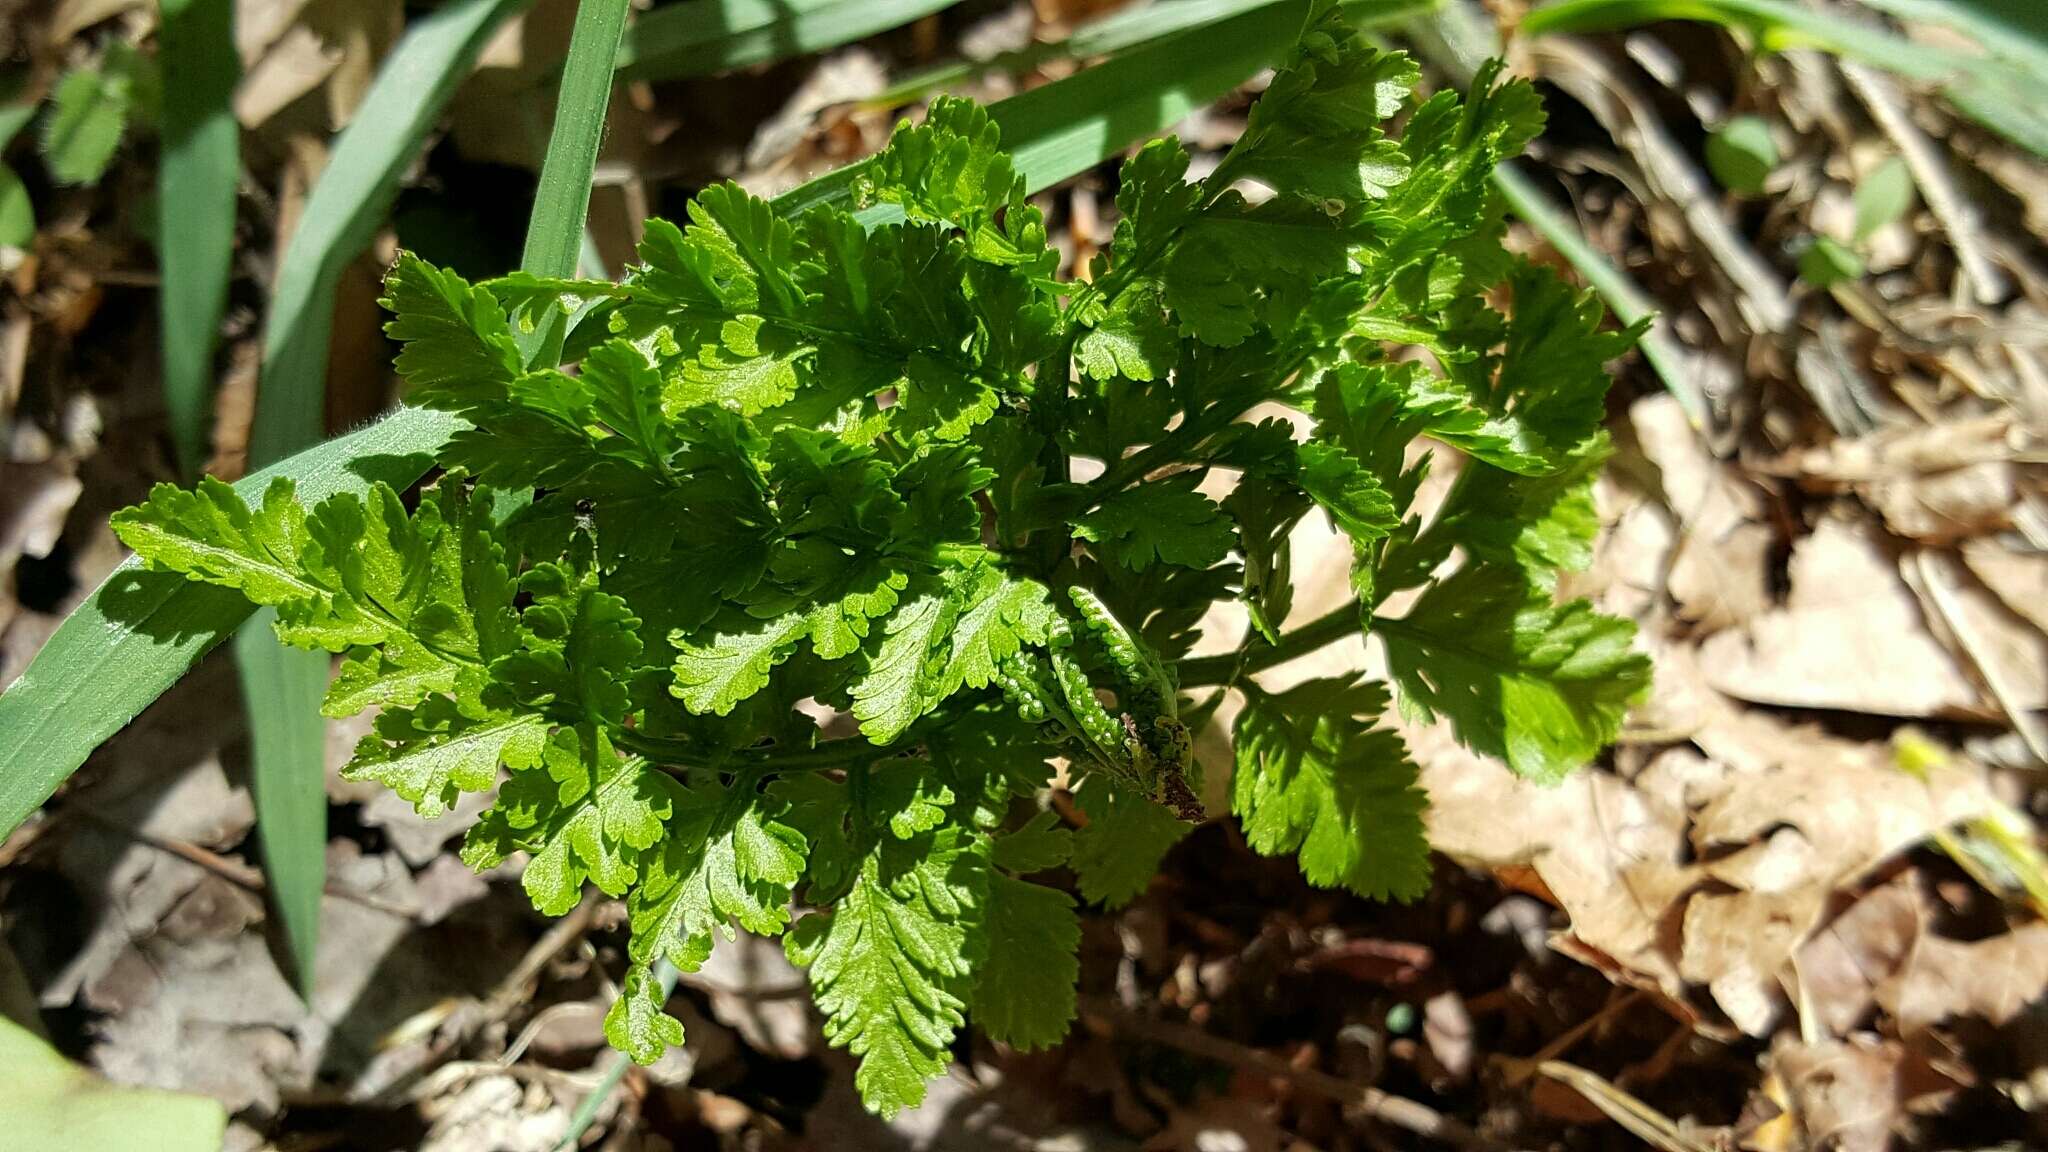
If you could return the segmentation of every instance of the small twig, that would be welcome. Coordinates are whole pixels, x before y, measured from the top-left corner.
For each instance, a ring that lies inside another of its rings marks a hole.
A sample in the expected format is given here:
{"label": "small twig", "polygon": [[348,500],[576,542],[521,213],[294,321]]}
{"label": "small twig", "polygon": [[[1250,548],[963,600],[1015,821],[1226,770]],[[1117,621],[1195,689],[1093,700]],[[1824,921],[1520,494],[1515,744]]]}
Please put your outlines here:
{"label": "small twig", "polygon": [[1686,1135],[1674,1121],[1600,1076],[1580,1067],[1562,1061],[1550,1060],[1540,1064],[1537,1070],[1542,1074],[1569,1086],[1620,1126],[1661,1152],[1712,1152],[1709,1148]]}
{"label": "small twig", "polygon": [[530,946],[517,965],[498,983],[475,1012],[453,1013],[454,1019],[446,1031],[435,1040],[419,1064],[390,1082],[365,1093],[372,1100],[392,1099],[412,1090],[420,1081],[432,1075],[486,1026],[504,1018],[527,997],[527,986],[553,958],[586,934],[601,899],[596,893],[587,893],[583,901],[569,914],[554,923]]}
{"label": "small twig", "polygon": [[[82,809],[71,810],[71,815],[112,834],[136,844],[181,859],[227,882],[259,896],[267,892],[267,883],[261,870],[254,866],[187,842],[160,838],[120,824]],[[323,885],[323,893],[411,922],[419,921],[419,911],[338,884],[330,880]]]}
{"label": "small twig", "polygon": [[1957,189],[1952,171],[1940,149],[1912,121],[1898,86],[1886,75],[1866,65],[1843,59],[1838,63],[1846,81],[1869,110],[1876,123],[1897,146],[1931,213],[1943,224],[1965,277],[1970,281],[1976,301],[1991,305],[2004,297],[2008,284],[1980,246],[1981,212]]}
{"label": "small twig", "polygon": [[503,978],[486,1000],[489,1021],[501,1017],[526,998],[526,987],[554,957],[567,948],[587,931],[600,901],[599,896],[592,891],[568,915],[554,923],[523,955],[518,965]]}
{"label": "small twig", "polygon": [[1645,994],[1639,989],[1632,989],[1623,995],[1611,997],[1601,1009],[1551,1040],[1534,1054],[1526,1058],[1502,1057],[1499,1062],[1507,1069],[1507,1080],[1510,1086],[1517,1086],[1539,1072],[1541,1065],[1566,1053],[1588,1034],[1636,1004]]}
{"label": "small twig", "polygon": [[1188,1025],[1141,1016],[1108,999],[1083,997],[1082,1011],[1106,1019],[1113,1031],[1160,1044],[1238,1068],[1288,1082],[1305,1091],[1356,1108],[1381,1123],[1465,1149],[1499,1152],[1505,1147],[1459,1121],[1418,1102],[1315,1069],[1296,1068],[1279,1057]]}

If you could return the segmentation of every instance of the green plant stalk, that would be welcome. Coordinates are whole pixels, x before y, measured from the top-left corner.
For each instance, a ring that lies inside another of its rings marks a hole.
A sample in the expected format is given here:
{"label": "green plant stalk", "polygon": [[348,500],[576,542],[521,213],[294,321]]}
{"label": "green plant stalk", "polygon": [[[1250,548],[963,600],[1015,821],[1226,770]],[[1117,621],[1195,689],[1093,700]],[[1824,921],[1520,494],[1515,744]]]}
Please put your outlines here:
{"label": "green plant stalk", "polygon": [[[554,1146],[553,1152],[565,1152],[578,1146],[583,1135],[595,1121],[598,1113],[633,1066],[633,1061],[622,1052],[614,1051],[609,1055],[606,1067],[598,1082],[579,1103],[562,1137]],[[654,964],[653,975],[660,988],[664,1002],[672,995],[681,975],[680,970],[664,956]]]}
{"label": "green plant stalk", "polygon": [[239,57],[234,45],[234,0],[162,0],[159,36],[164,95],[162,117],[163,152],[159,180],[159,240],[163,290],[159,293],[165,400],[178,467],[187,478],[196,475],[206,457],[216,340],[230,276],[234,242],[239,129],[232,110],[232,96],[239,77]]}
{"label": "green plant stalk", "polygon": [[[928,69],[900,81],[867,104],[890,108],[976,78],[997,73],[1018,74],[1055,60],[1069,60],[1118,53],[1256,9],[1270,9],[1283,0],[1176,0],[1167,3],[1128,8],[1080,25],[1065,39],[1037,44],[982,60],[960,60]],[[1381,27],[1428,12],[1442,4],[1444,0],[1339,0],[1352,24],[1362,29]]]}
{"label": "green plant stalk", "polygon": [[[64,622],[0,701],[0,837],[18,827],[100,745],[177,681],[200,656],[231,633],[253,611],[246,600],[231,591],[142,571],[133,560],[120,567]],[[1286,6],[1294,23],[1283,30],[1263,11],[1185,33],[991,107],[1029,188],[1042,190],[1099,162],[1133,140],[1158,132],[1277,59],[1308,3],[1293,0]],[[255,502],[273,474],[297,478],[301,500],[314,502],[343,489],[362,495],[372,477],[407,488],[431,466],[432,455],[462,423],[442,413],[404,408],[370,426],[318,446],[238,482],[237,491]],[[793,217],[815,204],[845,202],[864,163],[832,172],[776,199],[777,210]],[[1061,125],[1054,113],[1063,106],[1076,125]]]}
{"label": "green plant stalk", "polygon": [[916,20],[951,6],[955,0],[689,0],[663,5],[641,15],[618,49],[618,70],[628,80],[674,79],[739,68],[833,48]]}

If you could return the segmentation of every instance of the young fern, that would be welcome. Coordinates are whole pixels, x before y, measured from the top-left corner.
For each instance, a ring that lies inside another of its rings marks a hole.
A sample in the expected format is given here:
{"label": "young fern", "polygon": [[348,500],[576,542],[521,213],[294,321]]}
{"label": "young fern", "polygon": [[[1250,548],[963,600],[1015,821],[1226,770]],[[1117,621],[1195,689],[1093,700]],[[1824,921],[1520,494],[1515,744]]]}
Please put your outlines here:
{"label": "young fern", "polygon": [[[1505,249],[1487,173],[1541,127],[1535,94],[1485,69],[1471,94],[1410,102],[1417,70],[1321,11],[1214,175],[1193,181],[1179,144],[1155,140],[1123,166],[1116,236],[1085,282],[1059,283],[1045,228],[979,107],[940,99],[867,169],[860,216],[823,208],[791,221],[732,184],[702,192],[683,227],[650,221],[639,264],[620,284],[513,276],[474,285],[407,254],[386,282],[409,399],[465,418],[413,512],[387,487],[302,508],[283,479],[250,509],[223,483],[159,488],[115,528],[147,562],[276,606],[286,641],[345,655],[326,702],[331,716],[382,709],[348,769],[439,815],[464,791],[499,791],[462,853],[479,868],[528,852],[524,885],[541,911],[567,912],[588,882],[629,905],[630,963],[607,1032],[641,1061],[682,1039],[650,973],[658,957],[694,969],[724,931],[778,935],[811,976],[830,1039],[860,1055],[859,1091],[881,1113],[918,1104],[968,1018],[1013,1046],[1055,1043],[1073,1014],[1078,926],[1072,898],[1029,877],[1064,864],[1090,902],[1132,898],[1199,812],[1184,691],[1219,684],[1243,691],[1231,798],[1256,850],[1297,855],[1309,880],[1379,898],[1417,896],[1429,880],[1416,771],[1383,717],[1388,689],[1340,677],[1269,695],[1249,673],[1359,630],[1380,636],[1401,706],[1530,777],[1553,781],[1599,752],[1648,681],[1628,623],[1554,600],[1555,572],[1587,562],[1607,362],[1638,333],[1602,330],[1598,305]],[[1289,632],[1289,529],[1318,507],[1352,540],[1357,605]],[[1244,600],[1256,627],[1234,654],[1188,659],[1200,616],[1217,599]],[[1418,436],[1453,445],[1466,459],[1446,503],[1425,521],[1410,509],[1430,457],[1408,453]],[[1071,833],[1043,810],[1017,824],[1050,784],[1052,758],[1065,758],[1087,826]],[[566,371],[530,364],[514,337],[559,313]],[[852,714],[861,735],[832,741],[795,704],[812,698]],[[1307,414],[1307,434],[1247,414],[1276,402]],[[1377,611],[1391,593],[1420,588],[1398,618]],[[1202,482],[1218,470],[1236,478],[1221,504]],[[1073,480],[1076,457],[1103,465],[1094,480]],[[1400,140],[1380,126],[1406,109]]]}

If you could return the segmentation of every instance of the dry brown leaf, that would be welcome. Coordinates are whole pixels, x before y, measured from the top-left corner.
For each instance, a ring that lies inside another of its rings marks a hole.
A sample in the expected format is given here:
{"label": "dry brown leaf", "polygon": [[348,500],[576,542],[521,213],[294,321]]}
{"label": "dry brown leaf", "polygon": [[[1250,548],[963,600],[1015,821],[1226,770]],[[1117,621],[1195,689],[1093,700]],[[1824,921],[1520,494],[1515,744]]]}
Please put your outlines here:
{"label": "dry brown leaf", "polygon": [[1675,998],[1684,991],[1661,923],[1679,892],[1672,889],[1683,851],[1683,815],[1607,773],[1583,772],[1549,789],[1517,778],[1499,763],[1467,752],[1440,726],[1406,732],[1431,801],[1428,817],[1431,845],[1463,864],[1495,869],[1528,864],[1571,919],[1569,940],[1597,951],[1643,982]]}
{"label": "dry brown leaf", "polygon": [[1926,914],[1913,873],[1905,872],[1868,893],[1801,945],[1793,960],[1796,987],[1790,991],[1809,1025],[1807,1034],[1841,1036],[1854,1029],[1877,1000],[1879,991],[1907,961],[1922,935]]}
{"label": "dry brown leaf", "polygon": [[1630,419],[1645,455],[1659,468],[1665,501],[1679,520],[1679,548],[1670,563],[1667,586],[1682,615],[1710,631],[1741,624],[1767,611],[1771,605],[1768,562],[1775,535],[1765,521],[1764,493],[1710,453],[1672,395],[1660,394],[1640,400],[1631,408]]}
{"label": "dry brown leaf", "polygon": [[1858,1152],[1883,1152],[1893,1146],[1893,1137],[1913,1112],[1927,1110],[1945,1098],[1952,1085],[1921,1057],[1897,1042],[1862,1034],[1845,1040],[1806,1045],[1785,1037],[1774,1047],[1771,1058],[1791,1093],[1793,1110],[1806,1135],[1806,1148]]}
{"label": "dry brown leaf", "polygon": [[1855,490],[1882,516],[1888,528],[1897,535],[1932,543],[1945,543],[2001,530],[2010,525],[2017,495],[2014,456],[2024,442],[2011,414],[2003,412],[1988,416],[1890,428],[1796,452],[1764,466],[1766,471],[1795,478],[1808,488],[1824,491]]}
{"label": "dry brown leaf", "polygon": [[1244,1152],[1281,1152],[1289,1143],[1286,1133],[1273,1122],[1264,1103],[1224,1096],[1210,1098],[1191,1108],[1173,1110],[1165,1127],[1142,1144],[1143,1152],[1209,1152],[1213,1149],[1226,1148]]}
{"label": "dry brown leaf", "polygon": [[1894,534],[1928,543],[1944,544],[2001,531],[2011,525],[2017,497],[2016,473],[2013,465],[2002,461],[1978,463],[1924,477],[1887,480],[1859,485],[1858,490]]}
{"label": "dry brown leaf", "polygon": [[1985,463],[2010,462],[2021,443],[2011,413],[2000,413],[1989,416],[1883,429],[1865,436],[1842,439],[1791,454],[1767,465],[1766,470],[1816,483],[1843,485],[1894,480],[1907,477],[1936,475]]}
{"label": "dry brown leaf", "polygon": [[1705,985],[1715,1002],[1737,1027],[1750,1036],[1769,1035],[1783,1011],[1777,975],[1818,918],[1827,893],[1810,888],[1779,892],[1746,892],[1694,895],[1684,913],[1681,970],[1687,980]]}
{"label": "dry brown leaf", "polygon": [[[1895,562],[1869,528],[1829,519],[1793,548],[1790,595],[1785,607],[1762,615],[1741,629],[1710,636],[1700,649],[1700,663],[1709,683],[1729,695],[1759,703],[1843,710],[1904,717],[1958,716],[1984,719],[1997,715],[1957,659],[1933,635],[1917,598],[1899,575]],[[2013,638],[1992,654],[2022,707],[2037,708],[2048,703],[2048,642],[2036,636]]]}
{"label": "dry brown leaf", "polygon": [[1975,1016],[2001,1026],[2048,992],[2048,924],[2033,922],[2004,935],[1969,943],[1930,936],[1923,937],[1902,968],[1875,991],[1878,1001],[1896,1017],[1901,1032],[1910,1035],[1955,1016]]}
{"label": "dry brown leaf", "polygon": [[245,75],[263,55],[296,22],[309,0],[235,0],[234,31],[237,52]]}

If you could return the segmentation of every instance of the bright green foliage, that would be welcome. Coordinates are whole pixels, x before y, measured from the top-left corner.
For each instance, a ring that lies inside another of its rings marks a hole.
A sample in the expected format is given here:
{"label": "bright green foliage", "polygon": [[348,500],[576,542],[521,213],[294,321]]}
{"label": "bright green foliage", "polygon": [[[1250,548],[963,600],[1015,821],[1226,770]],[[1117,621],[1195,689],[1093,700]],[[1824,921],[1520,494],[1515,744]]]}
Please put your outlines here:
{"label": "bright green foliage", "polygon": [[112,43],[98,65],[75,67],[61,76],[53,88],[42,124],[40,141],[42,156],[52,178],[63,184],[95,184],[104,173],[116,151],[130,115],[137,104],[153,104],[155,79],[152,63],[125,42]]}
{"label": "bright green foliage", "polygon": [[1756,115],[1734,116],[1709,134],[1705,146],[1705,156],[1709,169],[1723,188],[1740,195],[1753,196],[1761,194],[1770,176],[1780,163],[1781,157],[1767,121]]}
{"label": "bright green foliage", "polygon": [[[1380,635],[1404,709],[1546,781],[1597,755],[1646,681],[1626,623],[1554,601],[1557,572],[1588,561],[1608,362],[1631,344],[1588,297],[1504,251],[1487,173],[1542,126],[1534,94],[1488,69],[1473,96],[1412,101],[1413,64],[1373,50],[1331,11],[1318,12],[1215,176],[1196,182],[1176,141],[1152,142],[1125,165],[1115,238],[1085,283],[1056,280],[1058,259],[985,113],[944,99],[863,171],[863,217],[825,207],[791,220],[732,184],[703,191],[680,226],[650,221],[638,264],[619,284],[514,276],[478,284],[402,255],[386,284],[409,399],[464,418],[417,501],[385,488],[304,508],[282,482],[253,510],[222,484],[159,490],[115,526],[148,562],[276,606],[284,639],[344,656],[326,701],[331,714],[382,709],[347,772],[386,783],[431,816],[468,791],[498,791],[463,852],[479,868],[525,853],[527,891],[544,912],[568,911],[589,887],[626,899],[633,933],[610,1038],[642,1061],[678,1040],[654,966],[696,967],[734,930],[779,936],[810,975],[831,1039],[860,1056],[859,1089],[878,1112],[917,1105],[968,1020],[1019,1048],[1056,1043],[1073,1015],[1079,900],[1116,906],[1138,896],[1202,811],[1190,690],[1221,686],[1245,693],[1231,798],[1253,848],[1298,855],[1307,880],[1377,898],[1414,896],[1430,875],[1415,778],[1379,687],[1323,680],[1271,695],[1243,673],[1311,647],[1289,628],[1292,527],[1320,514],[1350,538],[1359,601],[1330,618]],[[1257,625],[1238,653],[1189,661],[1206,611],[1243,600]],[[1431,459],[1420,438],[1463,455],[1453,492],[1429,518],[1411,507]],[[1043,803],[1054,758],[1065,760],[1082,826],[1066,829]],[[566,370],[521,352],[541,328],[558,331]],[[827,741],[812,701],[850,716],[859,734]],[[1377,614],[1392,591],[1420,588],[1404,616]],[[1270,404],[1301,412],[1302,426],[1248,414]]]}
{"label": "bright green foliage", "polygon": [[1414,898],[1427,890],[1429,873],[1422,815],[1426,802],[1398,734],[1370,726],[1388,702],[1383,686],[1338,680],[1314,680],[1276,696],[1249,689],[1247,705],[1237,721],[1233,806],[1242,818],[1247,842],[1264,854],[1298,851],[1303,874],[1317,886],[1342,886],[1369,898]]}

